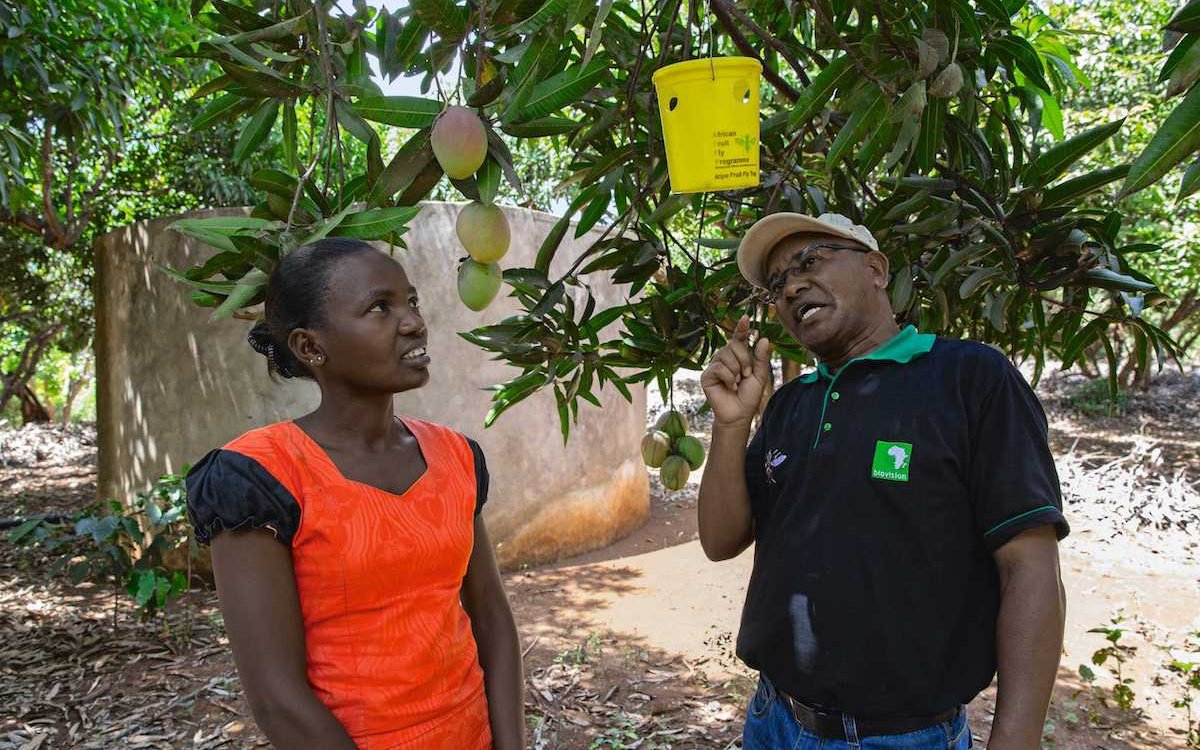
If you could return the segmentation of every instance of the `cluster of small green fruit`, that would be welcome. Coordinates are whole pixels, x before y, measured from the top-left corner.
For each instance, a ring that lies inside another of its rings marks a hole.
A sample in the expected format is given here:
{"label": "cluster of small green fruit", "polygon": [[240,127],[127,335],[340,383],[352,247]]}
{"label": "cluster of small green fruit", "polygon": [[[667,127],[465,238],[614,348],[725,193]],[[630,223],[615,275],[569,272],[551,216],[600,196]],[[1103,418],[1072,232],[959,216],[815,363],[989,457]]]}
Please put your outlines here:
{"label": "cluster of small green fruit", "polygon": [[[456,222],[456,234],[470,256],[459,266],[457,284],[460,300],[473,311],[481,311],[495,298],[501,285],[502,273],[498,262],[507,252],[510,242],[510,227],[501,209],[492,203],[493,195],[484,196],[481,190],[482,201],[472,201],[461,209]],[[440,115],[431,132],[431,143],[435,157],[445,173],[453,179],[464,179],[474,176],[487,159],[488,145],[487,134],[481,119],[470,108],[454,106],[447,109]]]}
{"label": "cluster of small green fruit", "polygon": [[666,489],[679,490],[686,485],[689,475],[703,464],[705,457],[705,450],[700,440],[687,434],[688,426],[686,419],[681,413],[672,409],[665,412],[657,419],[655,425],[644,437],[641,444],[642,456],[647,466],[660,469],[660,480]]}

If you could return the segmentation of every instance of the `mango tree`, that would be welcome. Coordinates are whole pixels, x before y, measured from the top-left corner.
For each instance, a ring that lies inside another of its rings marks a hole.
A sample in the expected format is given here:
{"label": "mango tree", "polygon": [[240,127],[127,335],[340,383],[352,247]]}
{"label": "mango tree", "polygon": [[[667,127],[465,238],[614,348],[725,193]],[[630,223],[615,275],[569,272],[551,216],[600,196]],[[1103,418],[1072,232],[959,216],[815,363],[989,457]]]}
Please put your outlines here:
{"label": "mango tree", "polygon": [[[598,405],[596,390],[608,383],[628,397],[628,383],[669,380],[679,368],[700,368],[744,311],[754,312],[779,353],[797,362],[806,359],[739,277],[731,255],[740,234],[756,219],[772,211],[840,212],[872,227],[894,270],[890,296],[897,318],[949,336],[967,335],[1033,361],[1038,375],[1049,358],[1071,367],[1086,348],[1100,344],[1115,374],[1114,330],[1130,336],[1142,369],[1179,352],[1176,343],[1142,313],[1163,299],[1155,282],[1138,269],[1137,255],[1157,248],[1129,240],[1119,200],[1165,178],[1200,147],[1199,0],[1186,3],[1167,25],[1175,46],[1162,63],[1170,95],[1183,97],[1144,149],[1116,166],[1082,170],[1089,153],[1112,148],[1124,117],[1079,130],[1063,119],[1061,101],[1081,83],[1074,36],[1025,0],[937,0],[886,4],[859,0],[631,2],[608,0],[414,0],[392,11],[360,0],[350,10],[319,1],[194,2],[197,20],[210,35],[179,53],[213,60],[223,72],[194,93],[207,102],[194,126],[232,120],[242,123],[235,154],[244,158],[278,135],[283,163],[253,175],[263,197],[249,218],[180,222],[179,229],[219,249],[209,262],[176,275],[219,315],[244,314],[262,299],[264,280],[281,254],[317,237],[339,235],[399,242],[415,207],[446,176],[462,195],[485,206],[495,200],[501,179],[521,191],[511,147],[523,139],[556,139],[572,156],[559,185],[569,203],[529,268],[506,268],[502,278],[523,312],[461,335],[521,370],[497,389],[487,422],[540,388],[554,391],[565,436],[581,399]],[[743,54],[763,63],[760,186],[699,196],[671,194],[651,75],[664,64],[711,54]],[[440,117],[470,109],[483,127],[487,151],[472,173],[449,164],[430,141]],[[631,285],[627,304],[599,310],[585,281],[594,272]],[[568,232],[580,237],[595,226],[605,230],[558,275],[550,264]],[[383,96],[372,69],[384,77],[421,76],[425,97]],[[394,131],[404,138],[392,154],[383,145]],[[1195,183],[1192,166],[1183,179],[1185,193]],[[619,336],[601,335],[617,322]]]}

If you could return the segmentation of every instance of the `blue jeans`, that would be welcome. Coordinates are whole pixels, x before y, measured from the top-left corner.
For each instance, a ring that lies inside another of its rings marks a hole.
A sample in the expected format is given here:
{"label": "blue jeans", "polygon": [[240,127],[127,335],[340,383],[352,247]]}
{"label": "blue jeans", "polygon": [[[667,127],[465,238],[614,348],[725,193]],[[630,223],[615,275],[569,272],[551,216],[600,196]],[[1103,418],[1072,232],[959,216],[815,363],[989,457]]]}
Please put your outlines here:
{"label": "blue jeans", "polygon": [[[967,750],[972,747],[972,738],[968,726],[964,709],[947,721],[916,731],[902,734],[865,737],[854,743],[839,739],[827,739],[812,733],[798,723],[782,698],[778,696],[772,683],[764,676],[760,676],[758,687],[750,703],[743,734],[743,750]],[[850,736],[852,727],[847,727],[847,736]]]}

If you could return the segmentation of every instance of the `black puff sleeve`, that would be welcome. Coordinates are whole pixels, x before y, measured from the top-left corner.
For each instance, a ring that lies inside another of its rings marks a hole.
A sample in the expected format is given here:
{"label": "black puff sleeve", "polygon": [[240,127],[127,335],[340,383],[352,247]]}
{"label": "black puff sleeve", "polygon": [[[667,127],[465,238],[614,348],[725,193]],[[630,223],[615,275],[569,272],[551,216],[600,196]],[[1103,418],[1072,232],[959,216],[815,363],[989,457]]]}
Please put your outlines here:
{"label": "black puff sleeve", "polygon": [[478,443],[472,439],[466,438],[473,455],[474,467],[474,472],[476,480],[476,492],[475,515],[479,514],[487,499],[490,478],[483,452]]}
{"label": "black puff sleeve", "polygon": [[278,540],[290,546],[300,522],[300,507],[294,497],[272,474],[256,461],[235,451],[219,449],[210,452],[188,472],[186,479],[188,512],[198,542],[206,545],[217,532],[249,526],[253,528],[264,528],[273,532]]}

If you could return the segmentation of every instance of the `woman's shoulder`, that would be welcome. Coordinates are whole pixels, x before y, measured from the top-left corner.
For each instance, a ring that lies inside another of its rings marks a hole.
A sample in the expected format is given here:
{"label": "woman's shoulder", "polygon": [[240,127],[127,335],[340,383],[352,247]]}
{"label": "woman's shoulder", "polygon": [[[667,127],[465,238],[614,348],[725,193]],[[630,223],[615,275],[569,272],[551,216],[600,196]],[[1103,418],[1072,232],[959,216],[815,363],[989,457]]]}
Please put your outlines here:
{"label": "woman's shoulder", "polygon": [[231,440],[221,447],[211,451],[192,467],[188,475],[190,481],[200,479],[203,475],[222,476],[231,473],[250,477],[257,476],[283,484],[291,489],[295,479],[295,462],[304,449],[294,433],[298,431],[289,420],[252,429]]}
{"label": "woman's shoulder", "polygon": [[461,432],[451,427],[442,424],[408,416],[403,416],[401,420],[415,435],[419,441],[437,440],[446,446],[464,450],[468,450],[469,443],[474,442]]}
{"label": "woman's shoulder", "polygon": [[248,523],[255,527],[267,527],[282,541],[290,543],[299,522],[300,511],[291,463],[287,455],[287,422],[250,430],[220,448],[211,451],[192,467],[187,476],[188,508],[199,541],[206,544],[216,532],[225,529],[240,528]]}
{"label": "woman's shoulder", "polygon": [[249,430],[226,443],[221,449],[244,454],[255,453],[276,452],[287,449],[291,432],[297,428],[291,420],[278,422]]}

